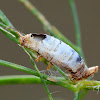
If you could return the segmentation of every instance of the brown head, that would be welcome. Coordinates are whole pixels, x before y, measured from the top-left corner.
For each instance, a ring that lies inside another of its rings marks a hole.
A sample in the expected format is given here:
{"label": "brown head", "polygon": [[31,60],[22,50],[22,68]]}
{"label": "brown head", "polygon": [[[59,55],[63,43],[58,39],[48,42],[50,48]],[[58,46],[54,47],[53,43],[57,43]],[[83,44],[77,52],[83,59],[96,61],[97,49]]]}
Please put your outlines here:
{"label": "brown head", "polygon": [[36,45],[41,41],[46,38],[46,35],[45,34],[41,34],[31,33],[29,34],[28,34],[24,36],[20,34],[19,33],[20,39],[20,45],[28,48],[35,49],[33,48],[32,48],[34,44],[34,47]]}
{"label": "brown head", "polygon": [[20,40],[20,45],[25,47],[29,48],[29,47],[31,43],[30,38],[31,34],[28,34],[24,36],[22,35],[20,35],[19,42]]}

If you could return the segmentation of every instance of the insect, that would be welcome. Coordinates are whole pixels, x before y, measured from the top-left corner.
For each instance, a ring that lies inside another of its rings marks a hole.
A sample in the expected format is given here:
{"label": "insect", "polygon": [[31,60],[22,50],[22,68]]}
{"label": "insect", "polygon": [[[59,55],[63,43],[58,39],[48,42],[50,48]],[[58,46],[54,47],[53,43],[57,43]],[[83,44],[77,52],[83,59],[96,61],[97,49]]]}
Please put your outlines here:
{"label": "insect", "polygon": [[35,51],[39,54],[36,60],[37,61],[39,60],[40,56],[41,56],[46,59],[46,60],[50,62],[50,63],[47,68],[47,69],[51,67],[52,64],[54,64],[58,66],[62,67],[66,70],[70,72],[70,75],[71,79],[76,80],[80,80],[85,79],[90,76],[97,72],[98,70],[98,66],[96,66],[89,68],[85,65],[84,61],[77,52],[68,45],[60,40],[46,34],[41,34],[32,33],[28,34],[24,36],[20,34],[20,45],[25,47],[28,48],[29,48]]}

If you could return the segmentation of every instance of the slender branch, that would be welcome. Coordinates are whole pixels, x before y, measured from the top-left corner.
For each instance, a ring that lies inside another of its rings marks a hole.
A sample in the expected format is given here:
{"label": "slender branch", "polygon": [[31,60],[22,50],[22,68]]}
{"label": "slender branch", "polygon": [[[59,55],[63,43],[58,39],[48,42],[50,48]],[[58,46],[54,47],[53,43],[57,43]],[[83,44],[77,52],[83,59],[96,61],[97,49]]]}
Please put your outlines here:
{"label": "slender branch", "polygon": [[2,26],[4,28],[8,28],[8,26],[7,26],[1,22],[0,21],[0,26]]}
{"label": "slender branch", "polygon": [[0,26],[0,30],[10,39],[15,42],[19,44],[19,40],[15,38],[15,36],[11,33],[1,27]]}
{"label": "slender branch", "polygon": [[[42,84],[42,82],[40,78],[36,76],[30,75],[10,75],[8,76],[0,76],[0,85],[16,84]],[[76,85],[73,85],[76,90],[75,90],[76,92],[79,88],[83,89],[92,90],[100,90],[100,81],[88,81],[89,80],[85,81],[87,82],[83,81],[80,83],[80,87],[76,87]],[[51,82],[46,80],[46,82],[45,80],[46,84],[58,85],[58,82]],[[59,85],[64,87],[67,88],[66,86],[68,85],[65,83],[63,84],[59,84]],[[59,77],[56,79],[64,81],[64,79],[60,77]],[[76,94],[76,98],[78,94],[78,93],[77,91]],[[93,82],[93,84],[91,83]]]}
{"label": "slender branch", "polygon": [[[40,78],[32,75],[11,75],[9,76],[0,76],[0,85],[8,85],[11,84],[9,85],[14,84],[41,84],[42,83]],[[52,82],[51,84],[53,84]]]}
{"label": "slender branch", "polygon": [[69,0],[69,5],[70,5],[73,17],[75,29],[76,33],[75,31],[76,35],[76,43],[79,48],[79,53],[83,58],[85,61],[84,53],[83,55],[82,47],[81,34],[80,27],[79,23],[78,16],[76,8],[75,1],[73,0]]}
{"label": "slender branch", "polygon": [[79,99],[80,100],[82,100],[87,93],[88,93],[88,89],[84,89],[84,90],[81,94],[80,92]]}
{"label": "slender branch", "polygon": [[14,29],[14,27],[9,20],[1,10],[0,11],[0,19],[1,23],[0,21],[0,26],[3,26],[1,27],[8,29],[17,39],[19,36]]}
{"label": "slender branch", "polygon": [[[9,75],[5,76],[0,76],[0,85],[5,85],[18,84],[42,84],[42,82],[40,78],[36,76],[30,75]],[[51,82],[46,80],[45,82],[48,84],[57,85],[55,82]]]}
{"label": "slender branch", "polygon": [[0,20],[6,25],[10,27],[14,27],[13,26],[11,23],[1,10],[0,11]]}
{"label": "slender branch", "polygon": [[78,100],[79,92],[75,92],[75,95],[74,100]]}
{"label": "slender branch", "polygon": [[[0,60],[0,65],[5,66],[18,70],[22,71],[29,74],[34,75],[39,77],[38,73],[35,71],[29,68],[16,64],[2,60]],[[48,76],[46,75],[41,73],[41,76],[45,79],[47,79]]]}
{"label": "slender branch", "polygon": [[43,84],[46,91],[48,95],[50,100],[53,100],[52,95],[51,95],[49,90],[44,80],[41,75],[41,74],[34,61],[30,55],[30,59],[33,65],[39,76]]}
{"label": "slender branch", "polygon": [[[86,89],[90,90],[93,89],[98,90],[98,86],[99,88],[100,89],[99,85],[100,87],[100,81],[88,81],[90,80],[78,82],[76,85],[73,85],[66,81],[64,81],[64,78],[59,78],[55,77],[57,78],[51,77],[53,78],[57,81],[55,83],[66,88],[67,88],[72,91],[76,91],[80,89],[81,90]],[[23,66],[12,63],[6,61],[0,60],[0,65],[6,66],[12,68],[25,72],[39,77],[38,73],[35,71],[31,69],[27,68]],[[41,73],[42,78],[43,78],[47,80],[48,80],[48,78],[49,76],[42,74]]]}
{"label": "slender branch", "polygon": [[[0,85],[4,85],[15,84],[42,84],[42,82],[40,78],[36,76],[30,75],[8,75],[10,76],[6,75],[8,76],[0,76]],[[52,82],[47,80],[45,80],[46,84],[58,85],[57,84],[56,82]],[[60,78],[59,78],[57,79],[64,80]],[[62,85],[61,84],[61,86],[62,86]],[[65,86],[64,85],[64,87],[65,87]]]}
{"label": "slender branch", "polygon": [[[81,49],[79,49],[79,53],[83,58],[85,62],[86,64],[86,62],[82,48],[81,34],[80,27],[79,23],[78,16],[76,8],[75,1],[73,0],[69,0],[69,5],[70,5],[73,17],[74,23],[76,34],[76,42],[77,46]],[[85,96],[85,93],[86,95],[88,91],[86,90],[80,95],[77,96],[81,97]]]}
{"label": "slender branch", "polygon": [[[0,29],[7,37],[15,42],[17,42],[19,45],[19,39],[18,41],[19,36],[14,29],[14,27],[8,19],[0,9],[0,22],[1,20],[0,25]],[[9,33],[7,30],[7,29],[10,31]],[[1,28],[1,26],[2,26],[2,27]],[[4,30],[4,28],[5,28],[5,29]]]}
{"label": "slender branch", "polygon": [[71,9],[74,21],[75,26],[74,24],[75,28],[76,34],[76,42],[77,40],[76,44],[77,42],[77,46],[81,48],[82,44],[81,43],[81,34],[79,22],[76,8],[75,1],[73,0],[69,0],[69,2]]}
{"label": "slender branch", "polygon": [[[29,74],[34,75],[40,77],[39,74],[35,71],[29,68],[16,64],[2,60],[0,60],[0,65],[5,66],[18,70],[25,72]],[[64,87],[67,88],[72,91],[76,91],[76,89],[73,84],[71,84],[62,77],[55,77],[51,76],[53,77],[51,78],[56,80],[54,83],[56,84]],[[49,80],[50,76],[40,73],[40,75],[41,75],[43,79],[53,82],[52,80]]]}
{"label": "slender branch", "polygon": [[1,26],[7,29],[15,36],[17,37],[15,38],[19,38],[19,36],[16,32],[14,28],[14,27],[9,20],[1,10],[0,11],[0,22],[1,20],[0,25]]}
{"label": "slender branch", "polygon": [[0,22],[0,27],[1,25],[4,29],[5,27],[5,30],[9,30],[11,34],[12,34],[17,38],[19,38],[19,36],[15,29],[11,27],[9,27],[6,25]]}

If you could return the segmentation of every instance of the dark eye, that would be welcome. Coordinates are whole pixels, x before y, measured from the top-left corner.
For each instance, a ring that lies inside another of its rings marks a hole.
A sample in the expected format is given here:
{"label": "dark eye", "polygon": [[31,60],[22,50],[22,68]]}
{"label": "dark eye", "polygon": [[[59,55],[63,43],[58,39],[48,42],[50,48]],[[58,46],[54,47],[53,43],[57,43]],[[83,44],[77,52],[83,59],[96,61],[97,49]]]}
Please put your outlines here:
{"label": "dark eye", "polygon": [[33,34],[31,34],[31,37],[33,37]]}

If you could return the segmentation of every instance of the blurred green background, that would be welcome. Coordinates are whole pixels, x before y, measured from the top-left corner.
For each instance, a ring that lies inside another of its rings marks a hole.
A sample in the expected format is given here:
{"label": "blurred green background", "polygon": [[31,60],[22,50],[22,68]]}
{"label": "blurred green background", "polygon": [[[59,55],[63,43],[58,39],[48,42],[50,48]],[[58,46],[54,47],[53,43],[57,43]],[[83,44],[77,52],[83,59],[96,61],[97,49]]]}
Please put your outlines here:
{"label": "blurred green background", "polygon": [[[100,2],[99,0],[93,1],[95,0],[75,0],[78,12],[81,29],[82,35],[82,40],[83,48],[85,56],[88,66],[99,65],[100,65],[100,60],[99,62],[100,55],[99,50],[100,52]],[[51,24],[56,26],[63,34],[73,42],[75,43],[75,32],[74,27],[73,20],[70,7],[69,8],[68,0],[30,0],[45,16],[51,23]],[[17,30],[26,34],[29,33],[45,33],[42,26],[30,12],[25,8],[23,4],[22,4],[16,0],[0,0],[0,8],[10,20]],[[45,100],[43,99],[49,100],[44,88],[42,85],[9,85],[7,86],[0,86],[0,99],[5,100]],[[30,68],[34,68],[30,62],[28,55],[15,43],[10,40],[1,32],[0,33],[0,59],[6,60],[14,63],[26,66]],[[50,86],[49,84],[50,93],[51,91],[53,97],[58,97],[54,100],[72,100],[73,98],[73,93],[66,89],[62,87],[58,86]],[[9,68],[1,66],[0,67],[0,75],[14,75],[25,74],[25,73]],[[100,93],[96,91],[89,91],[84,100],[89,100],[87,99],[96,100],[100,100]],[[46,69],[46,66],[42,63],[37,63],[38,66],[40,70],[42,70]],[[100,80],[100,70],[95,76],[93,79]]]}

